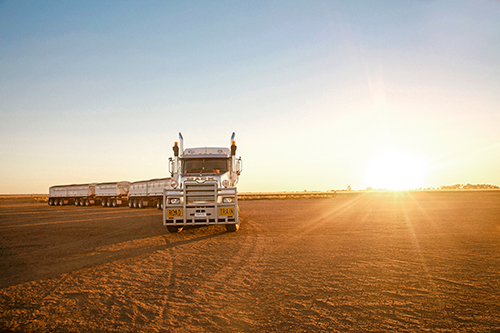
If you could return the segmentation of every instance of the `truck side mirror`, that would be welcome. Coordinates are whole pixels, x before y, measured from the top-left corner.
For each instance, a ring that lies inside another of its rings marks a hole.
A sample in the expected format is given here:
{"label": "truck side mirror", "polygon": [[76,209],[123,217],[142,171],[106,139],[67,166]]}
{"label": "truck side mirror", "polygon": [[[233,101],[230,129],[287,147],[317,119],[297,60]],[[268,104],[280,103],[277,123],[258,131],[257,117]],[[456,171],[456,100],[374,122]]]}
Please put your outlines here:
{"label": "truck side mirror", "polygon": [[169,159],[169,165],[168,170],[172,177],[173,175],[173,160],[171,156]]}
{"label": "truck side mirror", "polygon": [[236,162],[236,172],[238,176],[241,174],[242,170],[242,161],[240,156]]}

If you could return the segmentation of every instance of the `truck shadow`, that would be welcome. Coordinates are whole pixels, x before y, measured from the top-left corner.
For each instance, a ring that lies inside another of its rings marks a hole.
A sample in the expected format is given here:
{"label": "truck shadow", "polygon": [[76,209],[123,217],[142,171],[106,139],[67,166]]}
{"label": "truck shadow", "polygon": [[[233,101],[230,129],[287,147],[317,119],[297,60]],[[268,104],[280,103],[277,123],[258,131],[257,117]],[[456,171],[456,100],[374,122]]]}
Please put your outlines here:
{"label": "truck shadow", "polygon": [[[202,228],[207,228],[205,225],[200,227],[190,227],[178,234],[173,234],[169,235],[165,235],[164,240],[167,248],[172,248],[202,241],[222,236],[222,235],[226,235],[229,233],[226,231],[219,231],[215,233],[204,235],[197,235],[197,233],[189,233],[185,232],[195,229]],[[174,241],[171,240],[176,236],[180,236],[181,239]]]}

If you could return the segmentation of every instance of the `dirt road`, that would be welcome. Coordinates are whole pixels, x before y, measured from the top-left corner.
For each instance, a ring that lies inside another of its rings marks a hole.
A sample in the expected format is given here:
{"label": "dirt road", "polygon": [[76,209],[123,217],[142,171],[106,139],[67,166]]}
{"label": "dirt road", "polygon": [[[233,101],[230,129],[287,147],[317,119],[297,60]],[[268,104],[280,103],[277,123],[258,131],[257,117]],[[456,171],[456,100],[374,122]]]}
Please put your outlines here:
{"label": "dirt road", "polygon": [[162,225],[160,211],[149,209],[86,207],[52,207],[26,199],[3,199],[0,203],[0,331],[15,332],[319,332],[500,332],[500,191],[490,192],[448,192],[341,194],[329,199],[240,201],[242,224],[238,233],[226,233],[224,227],[214,226],[188,229],[179,234],[169,234]]}

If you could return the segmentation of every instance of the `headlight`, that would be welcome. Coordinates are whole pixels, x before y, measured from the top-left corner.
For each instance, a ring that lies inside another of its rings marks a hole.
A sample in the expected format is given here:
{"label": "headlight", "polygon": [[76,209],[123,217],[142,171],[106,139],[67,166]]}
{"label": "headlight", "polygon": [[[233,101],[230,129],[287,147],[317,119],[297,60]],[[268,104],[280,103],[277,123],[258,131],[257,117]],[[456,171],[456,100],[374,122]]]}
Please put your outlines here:
{"label": "headlight", "polygon": [[230,203],[234,202],[234,201],[232,197],[225,197],[224,199],[223,197],[223,202],[226,203]]}
{"label": "headlight", "polygon": [[225,187],[228,187],[230,183],[229,180],[226,179],[222,181],[222,185]]}
{"label": "headlight", "polygon": [[178,198],[170,198],[172,199],[168,199],[169,204],[178,204],[180,203],[180,199]]}
{"label": "headlight", "polygon": [[170,184],[171,188],[176,188],[178,186],[178,182],[174,180],[171,180]]}

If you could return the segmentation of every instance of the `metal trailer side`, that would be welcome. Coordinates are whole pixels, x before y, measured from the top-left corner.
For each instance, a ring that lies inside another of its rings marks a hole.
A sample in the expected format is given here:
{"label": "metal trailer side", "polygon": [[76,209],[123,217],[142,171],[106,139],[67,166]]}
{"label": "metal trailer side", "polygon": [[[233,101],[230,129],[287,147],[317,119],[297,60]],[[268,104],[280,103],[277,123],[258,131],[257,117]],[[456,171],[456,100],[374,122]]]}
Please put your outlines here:
{"label": "metal trailer side", "polygon": [[128,202],[128,197],[130,182],[126,181],[121,181],[119,182],[113,182],[99,183],[95,185],[95,198],[101,202],[102,207],[114,207],[119,206]]}
{"label": "metal trailer side", "polygon": [[148,184],[149,180],[142,180],[144,181],[139,181],[133,182],[130,184],[129,193],[129,199],[128,204],[129,208],[143,208],[144,204],[144,199],[147,198],[147,192]]}
{"label": "metal trailer side", "polygon": [[68,186],[68,197],[74,201],[75,206],[89,206],[95,204],[95,183],[90,184],[76,184]]}
{"label": "metal trailer side", "polygon": [[169,189],[170,187],[171,177],[167,178],[153,179],[149,181],[148,192],[148,198],[156,204],[156,208],[159,209],[163,209],[163,195],[164,189]]}
{"label": "metal trailer side", "polygon": [[54,185],[56,186],[51,186],[49,189],[49,196],[48,203],[50,206],[55,205],[63,205],[68,203],[68,185]]}
{"label": "metal trailer side", "polygon": [[163,209],[163,190],[169,187],[170,183],[170,178],[157,178],[159,179],[154,179],[134,182],[130,184],[129,201],[129,207],[132,208],[155,207],[159,209]]}

